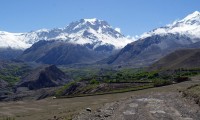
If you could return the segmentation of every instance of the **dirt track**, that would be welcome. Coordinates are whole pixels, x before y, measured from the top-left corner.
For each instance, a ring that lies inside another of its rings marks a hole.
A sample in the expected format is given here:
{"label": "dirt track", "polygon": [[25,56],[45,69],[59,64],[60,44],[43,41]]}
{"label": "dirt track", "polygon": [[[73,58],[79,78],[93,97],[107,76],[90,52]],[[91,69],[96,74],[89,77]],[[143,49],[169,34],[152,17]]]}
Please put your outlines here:
{"label": "dirt track", "polygon": [[172,92],[173,93],[164,93],[158,94],[160,93],[146,95],[144,96],[139,96],[131,98],[121,101],[109,103],[93,112],[90,112],[84,111],[77,117],[73,119],[84,120],[114,120],[199,120],[200,118],[200,111],[199,106],[195,105],[196,104],[191,104],[186,100],[181,98],[181,96],[177,94]]}

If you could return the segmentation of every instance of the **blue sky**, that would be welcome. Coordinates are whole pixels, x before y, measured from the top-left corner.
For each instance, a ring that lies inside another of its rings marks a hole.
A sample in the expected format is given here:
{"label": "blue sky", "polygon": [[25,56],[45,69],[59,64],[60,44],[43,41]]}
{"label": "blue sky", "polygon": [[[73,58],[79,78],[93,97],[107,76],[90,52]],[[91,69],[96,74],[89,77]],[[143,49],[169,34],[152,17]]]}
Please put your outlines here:
{"label": "blue sky", "polygon": [[102,20],[106,20],[111,26],[121,28],[122,34],[134,36],[142,34],[142,33],[153,29],[157,27],[163,26],[172,22],[175,20],[180,19],[191,13],[195,11],[200,11],[200,0],[0,0],[0,13],[1,17],[0,22],[0,31],[19,32],[27,32],[33,30],[37,30],[43,28],[51,29],[52,28],[60,28],[64,27],[70,23],[70,22],[78,20],[82,18],[97,18]]}

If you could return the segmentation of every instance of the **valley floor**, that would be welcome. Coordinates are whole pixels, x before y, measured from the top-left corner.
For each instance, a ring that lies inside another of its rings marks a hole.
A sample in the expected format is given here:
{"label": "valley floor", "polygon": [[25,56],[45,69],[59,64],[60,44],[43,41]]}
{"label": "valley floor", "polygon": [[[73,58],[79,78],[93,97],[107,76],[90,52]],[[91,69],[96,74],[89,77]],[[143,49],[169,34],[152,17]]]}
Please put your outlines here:
{"label": "valley floor", "polygon": [[[200,83],[200,76],[192,77],[192,81],[189,81],[163,87],[153,88],[137,91],[123,93],[104,95],[94,96],[82,97],[63,99],[56,99],[48,98],[43,100],[35,101],[4,102],[0,102],[0,119],[4,120],[8,116],[17,120],[64,120],[67,118],[72,118],[75,120],[89,120],[87,119],[96,120],[101,120],[103,119],[110,120],[146,120],[198,120],[200,117],[200,107],[196,104],[190,100],[183,98],[179,92],[179,91],[188,87],[192,85]],[[91,112],[84,110],[87,108],[91,108]]]}

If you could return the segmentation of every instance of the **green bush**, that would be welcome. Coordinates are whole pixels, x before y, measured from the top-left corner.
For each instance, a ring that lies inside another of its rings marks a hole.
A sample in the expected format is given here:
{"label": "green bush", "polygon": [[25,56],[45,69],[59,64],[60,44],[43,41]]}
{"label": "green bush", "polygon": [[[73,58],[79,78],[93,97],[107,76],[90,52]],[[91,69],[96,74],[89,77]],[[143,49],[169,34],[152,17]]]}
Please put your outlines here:
{"label": "green bush", "polygon": [[181,76],[177,76],[179,77],[175,77],[174,80],[174,81],[179,83],[180,82],[188,81],[189,79],[189,77]]}
{"label": "green bush", "polygon": [[148,79],[153,79],[159,76],[160,75],[156,72],[152,72],[151,74],[151,71],[148,75]]}
{"label": "green bush", "polygon": [[97,79],[92,79],[91,81],[90,79],[90,84],[99,84],[99,81],[95,80]]}
{"label": "green bush", "polygon": [[4,80],[10,84],[11,85],[13,85],[21,79],[19,77],[11,76],[6,76],[0,75],[0,78]]}
{"label": "green bush", "polygon": [[70,88],[70,86],[75,85],[77,83],[74,81],[71,82],[65,85],[56,91],[55,96],[59,97],[60,96],[62,95],[64,91]]}
{"label": "green bush", "polygon": [[168,85],[172,84],[172,81],[168,80],[159,79],[155,79],[151,82],[153,82],[154,87],[156,87]]}

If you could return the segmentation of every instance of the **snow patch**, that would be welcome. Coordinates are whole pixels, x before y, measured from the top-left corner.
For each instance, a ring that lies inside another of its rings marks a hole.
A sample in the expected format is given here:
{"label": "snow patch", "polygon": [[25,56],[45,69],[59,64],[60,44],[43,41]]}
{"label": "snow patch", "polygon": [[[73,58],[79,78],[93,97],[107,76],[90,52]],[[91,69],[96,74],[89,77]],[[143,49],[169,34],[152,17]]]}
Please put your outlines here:
{"label": "snow patch", "polygon": [[4,32],[0,32],[0,48],[6,48],[19,49],[23,50],[31,46],[31,44],[27,43],[24,41],[25,37],[23,33],[14,33]]}
{"label": "snow patch", "polygon": [[198,11],[193,12],[192,14],[190,14],[183,19],[182,21],[186,21],[194,19],[199,16],[200,16],[200,12]]}
{"label": "snow patch", "polygon": [[120,33],[121,33],[121,29],[119,28],[115,28],[116,31]]}
{"label": "snow patch", "polygon": [[84,19],[85,22],[88,22],[94,25],[97,20],[98,22],[97,18],[92,18],[94,19]]}

